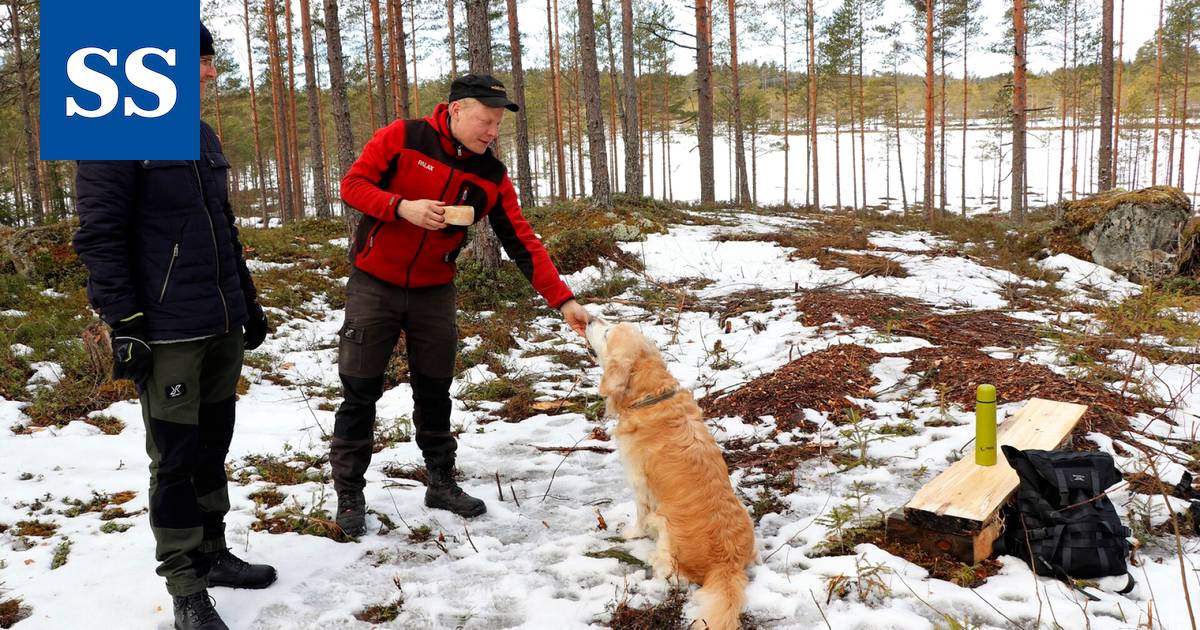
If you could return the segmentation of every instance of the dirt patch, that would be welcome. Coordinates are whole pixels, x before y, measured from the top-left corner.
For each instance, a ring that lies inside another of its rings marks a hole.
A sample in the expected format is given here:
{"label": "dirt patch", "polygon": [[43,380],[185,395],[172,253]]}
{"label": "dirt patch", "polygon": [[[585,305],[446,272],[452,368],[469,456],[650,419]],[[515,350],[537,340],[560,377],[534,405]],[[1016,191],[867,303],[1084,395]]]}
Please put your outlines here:
{"label": "dirt patch", "polygon": [[0,627],[5,629],[13,627],[16,623],[26,618],[30,615],[30,609],[22,604],[22,600],[18,598],[0,599]]}
{"label": "dirt patch", "polygon": [[806,439],[799,442],[760,448],[754,447],[764,445],[761,441],[742,438],[725,441],[722,445],[725,462],[730,470],[759,470],[771,476],[789,475],[794,472],[801,462],[832,453],[837,443],[822,442]]}
{"label": "dirt patch", "polygon": [[838,226],[828,226],[822,225],[809,229],[785,229],[767,233],[730,233],[717,235],[712,239],[717,242],[743,241],[768,242],[793,250],[788,257],[792,260],[815,258],[831,249],[856,250],[868,250],[875,249],[868,241],[866,232],[860,227],[852,225]]}
{"label": "dirt patch", "polygon": [[1035,344],[1040,340],[1032,324],[995,311],[971,311],[960,313],[909,317],[892,326],[891,333],[921,338],[938,345],[960,345],[972,348],[997,347],[1024,348]]}
{"label": "dirt patch", "polygon": [[836,321],[838,314],[852,326],[868,326],[880,329],[886,328],[888,323],[908,318],[922,317],[932,313],[927,305],[914,299],[868,292],[851,292],[827,290],[812,290],[801,293],[796,301],[798,311],[802,313],[802,323],[807,326],[818,326]]}
{"label": "dirt patch", "polygon": [[873,276],[884,277],[909,277],[908,273],[902,264],[890,258],[871,254],[856,254],[826,249],[813,256],[821,269],[832,269],[845,268],[863,277]]}
{"label": "dirt patch", "polygon": [[17,521],[15,533],[18,536],[27,536],[47,538],[54,535],[59,526],[53,523],[42,522],[39,519],[30,521]]}
{"label": "dirt patch", "polygon": [[689,304],[689,308],[698,312],[706,312],[717,315],[723,326],[725,320],[752,312],[770,312],[773,308],[771,303],[775,300],[785,298],[791,295],[791,291],[764,289],[760,287],[737,292],[711,300],[700,301],[693,304]]}
{"label": "dirt patch", "polygon": [[1088,448],[1083,436],[1094,430],[1115,437],[1130,428],[1128,416],[1152,410],[1146,403],[1101,388],[1091,383],[1058,375],[1046,367],[1013,359],[996,359],[976,350],[959,346],[947,346],[914,350],[900,355],[912,359],[909,372],[922,374],[922,385],[942,390],[947,401],[957,403],[966,410],[974,407],[976,385],[984,383],[995,384],[1001,402],[1027,399],[1033,397],[1088,405],[1088,409],[1073,433],[1072,446]]}
{"label": "dirt patch", "polygon": [[608,626],[614,630],[681,630],[688,628],[682,611],[688,599],[687,588],[672,587],[662,602],[656,605],[648,605],[644,607],[636,607],[630,604],[631,593],[626,593],[620,602],[612,606],[612,617]]}
{"label": "dirt patch", "polygon": [[772,373],[759,377],[730,393],[706,396],[698,402],[708,417],[737,416],[749,422],[757,422],[759,417],[769,415],[774,416],[778,428],[783,431],[799,428],[815,431],[816,426],[804,418],[804,409],[812,409],[838,417],[844,410],[852,408],[862,411],[845,397],[870,397],[872,387],[877,381],[870,373],[870,367],[882,356],[874,350],[853,344],[843,344],[800,357]]}
{"label": "dirt patch", "polygon": [[888,537],[886,527],[881,523],[852,529],[840,540],[831,541],[828,549],[818,556],[850,555],[857,545],[865,543],[873,544],[890,553],[925,568],[933,578],[944,580],[968,588],[973,588],[983,584],[987,578],[998,573],[1002,566],[996,559],[986,559],[975,565],[965,564],[948,555],[932,555],[916,545],[902,543]]}

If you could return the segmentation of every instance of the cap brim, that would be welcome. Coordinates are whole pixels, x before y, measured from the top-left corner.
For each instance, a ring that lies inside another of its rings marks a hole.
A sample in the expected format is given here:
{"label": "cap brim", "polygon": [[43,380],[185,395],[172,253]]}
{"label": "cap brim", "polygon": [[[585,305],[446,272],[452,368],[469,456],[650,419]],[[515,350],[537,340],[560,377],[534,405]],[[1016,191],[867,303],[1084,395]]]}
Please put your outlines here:
{"label": "cap brim", "polygon": [[474,97],[481,103],[490,107],[503,107],[513,112],[517,112],[520,109],[518,105],[505,97],[497,96],[493,97]]}

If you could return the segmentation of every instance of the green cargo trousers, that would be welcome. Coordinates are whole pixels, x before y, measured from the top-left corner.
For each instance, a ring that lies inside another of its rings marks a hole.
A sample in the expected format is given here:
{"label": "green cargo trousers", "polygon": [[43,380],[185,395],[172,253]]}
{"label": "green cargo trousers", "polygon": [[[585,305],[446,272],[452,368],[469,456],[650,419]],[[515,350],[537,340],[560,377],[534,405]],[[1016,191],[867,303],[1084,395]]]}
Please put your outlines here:
{"label": "green cargo trousers", "polygon": [[229,508],[225,462],[234,427],[236,391],[244,353],[241,329],[218,336],[194,341],[153,344],[153,372],[139,392],[146,432],[146,449],[150,458],[149,517],[156,544],[157,573],[166,579],[167,589],[174,596],[190,595],[206,588],[209,562],[205,553],[226,548],[223,519]]}

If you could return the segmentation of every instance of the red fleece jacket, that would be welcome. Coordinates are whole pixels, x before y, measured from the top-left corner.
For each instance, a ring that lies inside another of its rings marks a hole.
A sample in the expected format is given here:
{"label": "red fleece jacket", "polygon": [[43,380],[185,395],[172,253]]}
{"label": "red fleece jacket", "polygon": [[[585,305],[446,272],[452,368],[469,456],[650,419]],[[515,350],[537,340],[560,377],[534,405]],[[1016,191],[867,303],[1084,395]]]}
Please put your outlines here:
{"label": "red fleece jacket", "polygon": [[536,289],[554,309],[573,298],[572,292],[562,280],[545,249],[520,210],[517,194],[504,166],[490,151],[482,155],[473,153],[454,140],[449,131],[448,105],[442,102],[428,118],[397,121],[377,132],[341,182],[341,199],[364,214],[356,230],[354,264],[359,269],[391,284],[412,289],[451,283],[456,273],[455,260],[466,242],[466,227],[452,226],[432,231],[412,224],[397,214],[400,200],[430,199],[474,207],[476,224],[486,216],[506,252]]}

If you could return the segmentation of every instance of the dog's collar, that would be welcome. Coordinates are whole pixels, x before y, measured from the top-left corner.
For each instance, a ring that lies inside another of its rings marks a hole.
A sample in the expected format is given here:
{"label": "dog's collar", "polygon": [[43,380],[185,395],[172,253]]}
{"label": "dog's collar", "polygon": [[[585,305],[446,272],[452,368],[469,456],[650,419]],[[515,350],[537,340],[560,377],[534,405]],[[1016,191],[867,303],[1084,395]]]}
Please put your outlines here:
{"label": "dog's collar", "polygon": [[677,387],[656,395],[648,396],[637,401],[630,405],[630,408],[644,408],[669,399],[675,396],[679,391]]}

